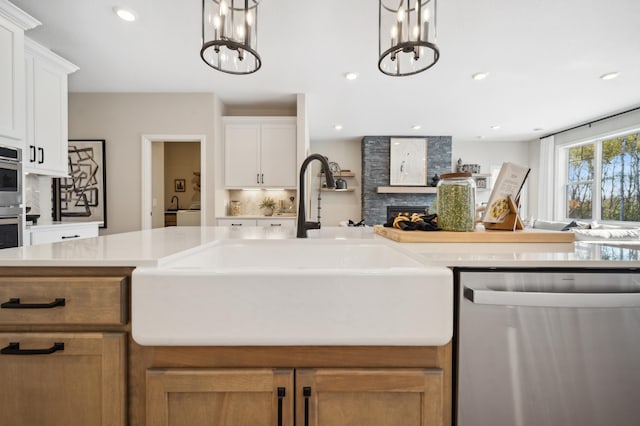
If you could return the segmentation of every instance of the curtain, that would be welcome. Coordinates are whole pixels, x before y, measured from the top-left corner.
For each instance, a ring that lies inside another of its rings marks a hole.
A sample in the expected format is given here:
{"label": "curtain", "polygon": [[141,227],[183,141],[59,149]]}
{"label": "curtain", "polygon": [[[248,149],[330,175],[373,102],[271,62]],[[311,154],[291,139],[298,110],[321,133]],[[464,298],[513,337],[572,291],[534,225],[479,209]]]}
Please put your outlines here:
{"label": "curtain", "polygon": [[540,139],[538,184],[537,207],[536,219],[543,220],[554,220],[554,212],[554,189],[555,161],[554,156],[555,146],[554,135]]}

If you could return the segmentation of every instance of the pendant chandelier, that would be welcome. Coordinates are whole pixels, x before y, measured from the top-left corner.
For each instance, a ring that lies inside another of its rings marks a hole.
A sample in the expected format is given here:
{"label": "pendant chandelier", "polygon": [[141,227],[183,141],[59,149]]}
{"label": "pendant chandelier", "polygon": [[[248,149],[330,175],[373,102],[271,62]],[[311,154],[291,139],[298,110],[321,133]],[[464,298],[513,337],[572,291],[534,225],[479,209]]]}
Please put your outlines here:
{"label": "pendant chandelier", "polygon": [[378,67],[382,73],[392,76],[408,76],[424,71],[435,65],[439,58],[439,50],[436,44],[436,0],[379,0],[379,58]]}
{"label": "pendant chandelier", "polygon": [[258,0],[202,0],[202,46],[200,54],[203,60],[210,66],[220,71],[232,74],[248,74],[256,72],[261,66],[261,59],[257,51]]}

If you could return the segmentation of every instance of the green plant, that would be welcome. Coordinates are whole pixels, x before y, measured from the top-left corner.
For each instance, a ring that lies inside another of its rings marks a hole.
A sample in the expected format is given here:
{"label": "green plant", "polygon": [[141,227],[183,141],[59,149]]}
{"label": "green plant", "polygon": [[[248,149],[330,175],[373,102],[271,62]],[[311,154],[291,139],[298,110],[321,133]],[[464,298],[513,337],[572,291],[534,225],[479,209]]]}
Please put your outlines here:
{"label": "green plant", "polygon": [[273,198],[269,197],[265,197],[262,202],[259,206],[261,208],[271,208],[271,209],[275,208],[276,204],[275,200]]}

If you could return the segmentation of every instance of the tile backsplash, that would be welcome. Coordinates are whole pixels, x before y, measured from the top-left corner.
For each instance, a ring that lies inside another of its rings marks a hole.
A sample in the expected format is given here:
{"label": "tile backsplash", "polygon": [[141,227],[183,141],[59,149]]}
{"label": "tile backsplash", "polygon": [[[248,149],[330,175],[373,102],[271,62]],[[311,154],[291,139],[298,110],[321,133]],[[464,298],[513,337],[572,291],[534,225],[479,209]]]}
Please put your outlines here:
{"label": "tile backsplash", "polygon": [[[259,207],[262,201],[266,197],[270,197],[274,199],[276,203],[276,212],[282,207],[285,211],[295,212],[297,204],[297,192],[294,190],[229,190],[229,197],[225,214],[230,216],[229,207],[230,201],[240,201],[240,215],[264,215],[264,213]],[[295,197],[292,203],[290,197]]]}
{"label": "tile backsplash", "polygon": [[38,224],[42,224],[51,223],[52,219],[52,193],[51,189],[52,177],[30,174],[25,175],[24,188],[24,203],[25,207],[31,207],[30,214],[39,214]]}

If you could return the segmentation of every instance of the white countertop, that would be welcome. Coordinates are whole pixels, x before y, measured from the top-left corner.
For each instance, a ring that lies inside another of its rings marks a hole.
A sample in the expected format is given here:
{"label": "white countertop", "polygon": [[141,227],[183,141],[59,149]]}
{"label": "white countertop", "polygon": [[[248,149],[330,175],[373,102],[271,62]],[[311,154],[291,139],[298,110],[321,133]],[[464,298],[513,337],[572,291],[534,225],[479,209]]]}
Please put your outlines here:
{"label": "white countertop", "polygon": [[[0,250],[0,266],[155,266],[174,255],[223,239],[271,239],[294,238],[295,229],[274,229],[259,227],[168,227],[149,230],[117,234],[79,240]],[[372,228],[351,228],[330,227],[317,231],[309,231],[310,238],[370,238],[381,239],[420,255],[427,265],[471,267],[610,267],[615,268],[640,267],[640,250],[623,247],[614,247],[598,243],[578,242],[574,244],[559,243],[555,244],[538,243],[516,244],[486,243],[396,243],[374,234]]]}

